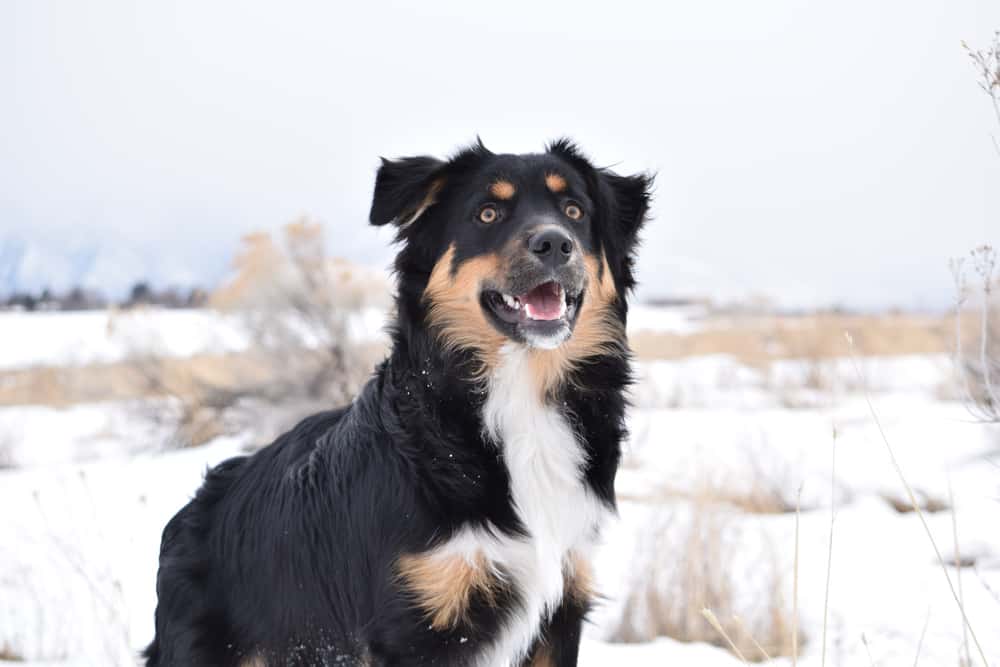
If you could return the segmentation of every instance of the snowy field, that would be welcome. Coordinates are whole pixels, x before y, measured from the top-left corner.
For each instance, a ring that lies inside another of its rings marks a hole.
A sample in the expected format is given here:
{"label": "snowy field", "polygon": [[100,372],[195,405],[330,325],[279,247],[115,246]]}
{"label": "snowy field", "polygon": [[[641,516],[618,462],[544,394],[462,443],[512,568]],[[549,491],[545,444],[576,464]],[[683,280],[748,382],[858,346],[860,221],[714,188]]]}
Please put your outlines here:
{"label": "snowy field", "polygon": [[[703,641],[679,642],[664,635],[722,641],[701,619],[701,606],[709,606],[749,660],[761,659],[748,634],[776,654],[773,665],[792,665],[788,649],[798,605],[799,665],[817,666],[828,665],[962,665],[967,645],[973,664],[983,664],[946,579],[947,572],[990,666],[1000,666],[1000,427],[976,423],[950,390],[951,365],[937,355],[860,358],[860,378],[849,359],[831,360],[824,369],[831,381],[820,388],[807,381],[815,361],[785,360],[764,369],[743,365],[726,356],[639,362],[626,456],[619,478],[620,519],[608,528],[596,563],[603,602],[593,616],[581,654],[581,665],[741,665],[731,652]],[[207,466],[244,451],[256,441],[252,432],[221,436],[198,448],[170,449],[172,403],[153,399],[63,406],[19,405],[0,407],[0,658],[36,665],[128,665],[152,635],[155,572],[161,527],[196,489]],[[121,361],[139,347],[174,356],[241,351],[247,342],[237,323],[201,310],[145,313],[0,314],[0,383],[5,370]],[[699,309],[638,308],[629,329],[688,333],[701,326]],[[866,388],[905,478],[913,488],[946,567],[942,567],[906,493],[866,402]],[[351,325],[357,338],[379,336],[382,314],[373,310]],[[796,503],[801,507],[796,551]]]}
{"label": "snowy field", "polygon": [[[239,317],[223,315],[211,310],[170,310],[150,309],[68,312],[0,312],[0,371],[40,366],[83,366],[88,364],[120,362],[138,354],[180,358],[203,354],[223,354],[245,351],[251,342]],[[368,308],[355,315],[349,323],[349,332],[355,339],[372,338],[380,335],[385,317],[384,310]]]}

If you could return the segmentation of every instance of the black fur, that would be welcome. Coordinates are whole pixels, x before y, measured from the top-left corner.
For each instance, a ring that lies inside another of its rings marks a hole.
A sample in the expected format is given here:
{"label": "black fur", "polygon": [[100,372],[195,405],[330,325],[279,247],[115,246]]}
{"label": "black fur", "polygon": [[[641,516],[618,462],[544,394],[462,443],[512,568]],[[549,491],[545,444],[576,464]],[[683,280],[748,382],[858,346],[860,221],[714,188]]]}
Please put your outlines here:
{"label": "black fur", "polygon": [[[391,352],[350,406],[312,416],[255,455],[230,459],[209,472],[197,496],[170,521],[163,532],[157,587],[156,636],[145,652],[148,667],[234,667],[255,656],[268,665],[468,665],[518,605],[517,586],[502,588],[493,604],[473,598],[467,622],[447,633],[433,630],[395,573],[399,555],[424,551],[469,523],[512,535],[526,532],[510,501],[508,473],[497,445],[484,438],[480,411],[486,394],[473,378],[477,361],[474,350],[446,350],[428,324],[424,290],[435,263],[453,242],[459,261],[490,249],[513,233],[499,228],[475,233],[467,215],[484,179],[497,173],[516,175],[557,167],[591,211],[586,229],[578,232],[580,245],[589,252],[604,251],[619,291],[614,314],[624,322],[638,230],[646,216],[650,179],[644,176],[622,177],[594,166],[564,139],[537,156],[494,155],[480,143],[445,161],[424,157],[383,162],[377,177],[370,219],[373,224],[402,223],[419,209],[433,186],[436,202],[416,222],[398,230],[401,247],[395,264],[398,286]],[[579,362],[550,399],[565,412],[588,455],[584,482],[611,507],[626,405],[623,392],[630,379],[627,349],[621,340],[620,353],[597,355]],[[539,631],[539,640],[559,666],[575,665],[585,605],[569,597]]]}

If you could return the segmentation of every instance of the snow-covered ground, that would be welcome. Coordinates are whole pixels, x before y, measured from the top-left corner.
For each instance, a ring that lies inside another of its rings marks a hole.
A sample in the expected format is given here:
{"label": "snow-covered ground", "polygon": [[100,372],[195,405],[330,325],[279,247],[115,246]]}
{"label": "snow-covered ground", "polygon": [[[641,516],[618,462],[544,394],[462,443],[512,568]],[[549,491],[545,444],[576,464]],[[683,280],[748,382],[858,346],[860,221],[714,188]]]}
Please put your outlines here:
{"label": "snow-covered ground", "polygon": [[[926,518],[937,545],[950,565],[958,554],[965,568],[947,567],[990,665],[1000,666],[1000,427],[974,423],[961,404],[940,398],[951,373],[947,360],[931,356],[861,359],[862,382],[847,359],[828,364],[829,389],[809,388],[806,362],[783,361],[764,371],[718,356],[640,363],[630,422],[632,434],[619,478],[620,519],[608,528],[597,562],[599,586],[606,600],[595,613],[581,652],[582,665],[740,665],[728,651],[702,643],[682,643],[655,635],[693,589],[703,585],[717,593],[712,599],[737,614],[761,641],[779,616],[790,620],[795,581],[795,503],[801,488],[798,599],[802,643],[799,665],[821,665],[832,498],[835,503],[826,644],[827,665],[913,665],[920,644],[920,665],[959,665],[964,638],[960,613],[918,515],[895,510],[907,496],[865,401],[866,387],[904,474],[928,510]],[[16,406],[0,408],[0,468],[0,508],[0,656],[21,656],[34,665],[125,665],[151,637],[156,563],[161,527],[195,490],[206,468],[247,448],[253,434],[220,437],[200,448],[170,450],[169,402],[91,403],[66,407]],[[130,347],[100,347],[101,313],[0,316],[0,368],[124,359]],[[164,313],[155,328],[177,356],[215,349],[239,350],[239,329],[219,325],[218,315]],[[698,326],[696,313],[642,309],[632,325],[681,332]],[[632,644],[616,643],[626,637],[643,640]],[[790,666],[788,656],[772,662]]]}
{"label": "snow-covered ground", "polygon": [[[0,312],[0,371],[39,366],[81,366],[89,364],[118,362],[137,355],[151,355],[180,358],[206,354],[221,354],[245,351],[251,342],[243,322],[239,317],[207,309],[181,309],[142,308],[133,310],[107,310],[72,312]],[[357,339],[373,339],[383,334],[385,310],[373,307],[367,308],[353,316],[348,325],[350,334]]]}

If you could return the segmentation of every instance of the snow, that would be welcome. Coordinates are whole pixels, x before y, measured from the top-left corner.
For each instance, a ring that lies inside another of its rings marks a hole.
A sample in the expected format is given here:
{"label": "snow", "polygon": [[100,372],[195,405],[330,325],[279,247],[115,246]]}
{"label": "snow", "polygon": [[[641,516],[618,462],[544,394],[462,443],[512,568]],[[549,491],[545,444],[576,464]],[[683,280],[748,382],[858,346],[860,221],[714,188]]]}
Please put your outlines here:
{"label": "snow", "polygon": [[[898,513],[886,499],[906,504],[906,494],[869,411],[866,388],[900,466],[919,498],[954,504],[954,511],[926,512],[925,518],[956,586],[961,573],[961,593],[973,628],[993,667],[1000,664],[1000,426],[973,422],[961,404],[941,398],[951,370],[941,357],[862,358],[862,384],[848,359],[828,363],[830,386],[820,391],[806,386],[807,361],[783,360],[765,371],[723,356],[640,363],[630,419],[630,436],[618,482],[621,516],[608,527],[597,560],[597,584],[606,599],[594,613],[581,649],[581,664],[728,666],[742,663],[723,648],[653,636],[631,644],[616,643],[627,614],[635,627],[647,627],[655,610],[637,594],[647,590],[669,595],[694,561],[727,580],[734,608],[750,626],[768,620],[768,601],[775,591],[787,609],[793,596],[796,496],[801,488],[798,596],[803,643],[798,665],[820,666],[832,500],[835,504],[826,660],[829,665],[869,665],[913,664],[921,631],[926,622],[920,665],[958,664],[964,637],[959,613],[934,550],[916,513]],[[123,665],[151,638],[156,560],[162,526],[196,489],[206,468],[247,448],[249,434],[219,438],[200,448],[171,450],[168,401],[0,407],[0,459],[18,467],[0,470],[0,650],[25,657],[31,665]],[[129,347],[114,338],[103,343],[107,314],[6,314],[0,315],[0,367],[122,359]],[[208,312],[153,312],[150,322],[120,324],[119,331],[157,331],[171,353],[240,348],[239,328]],[[687,554],[692,533],[718,521],[717,552]],[[695,316],[650,312],[638,319],[666,329],[697,325]],[[779,506],[770,513],[747,513],[738,502],[764,489]],[[976,561],[973,567],[954,568],[956,528],[959,556]],[[379,331],[382,314],[372,313],[371,331]],[[788,656],[772,662],[790,666]]]}
{"label": "snow", "polygon": [[707,315],[707,307],[700,305],[686,305],[671,307],[664,307],[640,304],[636,304],[629,307],[628,322],[629,332],[641,332],[645,331],[682,334],[691,333],[702,327],[701,322]]}
{"label": "snow", "polygon": [[221,438],[210,446],[162,455],[150,454],[99,463],[0,472],[4,540],[0,550],[3,577],[0,581],[0,645],[22,656],[45,659],[71,658],[83,664],[127,664],[128,656],[152,637],[152,611],[155,606],[155,570],[160,534],[167,520],[190,498],[206,468],[241,452],[246,442],[239,438]]}
{"label": "snow", "polygon": [[161,448],[168,444],[173,433],[171,418],[177,411],[170,402],[149,400],[107,403],[87,403],[58,408],[38,405],[0,407],[0,444],[7,464],[19,467],[33,467],[126,457]]}
{"label": "snow", "polygon": [[708,645],[695,643],[683,643],[666,638],[660,638],[653,642],[633,644],[617,644],[613,645],[585,638],[581,644],[579,667],[605,667],[612,664],[631,667],[658,667],[696,665],[700,667],[734,667],[743,663],[726,653]]}
{"label": "snow", "polygon": [[[12,370],[37,366],[79,366],[98,363],[111,363],[142,356],[173,357],[234,353],[246,350],[250,342],[245,326],[239,317],[207,309],[178,309],[141,308],[132,310],[65,312],[0,312],[0,370]],[[370,306],[354,314],[348,323],[349,335],[358,340],[373,340],[384,336],[385,310]]]}
{"label": "snow", "polygon": [[186,357],[198,354],[236,352],[247,348],[248,341],[237,320],[223,316],[209,310],[177,310],[142,309],[133,311],[39,312],[0,312],[0,369],[14,369],[35,366],[77,366],[98,363],[109,363],[140,355],[149,354],[172,357]]}

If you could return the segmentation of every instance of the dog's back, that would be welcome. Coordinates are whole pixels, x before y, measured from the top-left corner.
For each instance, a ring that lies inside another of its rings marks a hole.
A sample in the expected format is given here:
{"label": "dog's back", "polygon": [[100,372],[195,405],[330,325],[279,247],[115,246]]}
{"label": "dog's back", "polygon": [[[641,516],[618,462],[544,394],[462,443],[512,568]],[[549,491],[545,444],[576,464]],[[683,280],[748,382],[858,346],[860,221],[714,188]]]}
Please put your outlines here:
{"label": "dog's back", "polygon": [[[402,538],[381,532],[398,524],[377,521],[377,512],[394,504],[374,497],[364,471],[376,466],[382,474],[390,469],[368,459],[379,452],[365,441],[365,433],[349,433],[343,410],[311,416],[271,445],[252,456],[229,459],[210,471],[197,495],[167,525],[163,533],[157,582],[156,637],[146,651],[149,667],[248,665],[269,664],[273,655],[294,656],[276,662],[289,665],[362,664],[366,650],[353,639],[362,618],[369,617],[376,592],[370,587],[373,582],[383,581],[387,562],[371,558],[379,552],[358,541],[372,538],[395,542]],[[351,505],[371,500],[372,525],[355,526]],[[311,635],[321,628],[327,639],[321,647],[312,640],[297,650],[288,637]],[[377,485],[389,482],[388,474]]]}

